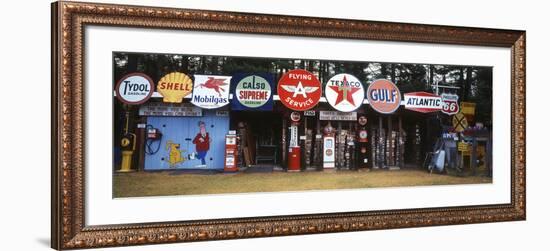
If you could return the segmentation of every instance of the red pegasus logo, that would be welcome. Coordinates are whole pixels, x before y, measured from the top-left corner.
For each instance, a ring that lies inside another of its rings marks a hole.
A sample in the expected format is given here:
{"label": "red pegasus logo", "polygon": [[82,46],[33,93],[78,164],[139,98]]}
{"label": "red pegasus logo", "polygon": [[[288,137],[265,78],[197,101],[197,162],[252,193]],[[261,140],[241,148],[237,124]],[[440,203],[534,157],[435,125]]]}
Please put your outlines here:
{"label": "red pegasus logo", "polygon": [[225,83],[226,79],[220,78],[222,79],[217,79],[213,77],[208,77],[208,80],[203,84],[199,84],[199,87],[203,88],[207,88],[212,89],[216,92],[217,92],[220,98],[222,95],[220,91],[225,92],[225,89],[221,87],[229,84]]}

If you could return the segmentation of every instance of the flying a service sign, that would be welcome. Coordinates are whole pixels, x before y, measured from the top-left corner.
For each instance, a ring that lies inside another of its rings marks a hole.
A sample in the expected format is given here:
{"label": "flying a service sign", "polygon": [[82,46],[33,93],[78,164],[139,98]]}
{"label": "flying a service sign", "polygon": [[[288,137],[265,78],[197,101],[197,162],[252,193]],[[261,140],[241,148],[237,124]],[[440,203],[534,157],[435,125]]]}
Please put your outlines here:
{"label": "flying a service sign", "polygon": [[325,96],[328,103],[338,111],[346,112],[350,112],[355,110],[360,107],[363,102],[364,98],[364,91],[362,83],[354,76],[349,74],[344,73],[342,74],[338,74],[329,79],[325,87]]}
{"label": "flying a service sign", "polygon": [[231,76],[202,75],[201,75],[195,75],[194,74],[195,78],[191,103],[199,107],[207,109],[213,109],[222,107],[229,104],[229,88]]}
{"label": "flying a service sign", "polygon": [[260,74],[256,73],[254,74],[235,74],[231,80],[231,88],[233,89],[232,110],[272,110],[273,106],[273,97],[272,93],[274,78],[273,74]]}
{"label": "flying a service sign", "polygon": [[322,96],[321,84],[315,75],[314,75],[308,71],[300,69],[291,70],[281,77],[278,83],[277,90],[281,103],[291,110],[302,111],[308,110],[316,106]]}
{"label": "flying a service sign", "polygon": [[423,113],[428,113],[432,112],[441,111],[442,107],[442,101],[441,97],[435,94],[426,92],[414,92],[410,93],[405,93],[404,96],[405,109],[407,109]]}

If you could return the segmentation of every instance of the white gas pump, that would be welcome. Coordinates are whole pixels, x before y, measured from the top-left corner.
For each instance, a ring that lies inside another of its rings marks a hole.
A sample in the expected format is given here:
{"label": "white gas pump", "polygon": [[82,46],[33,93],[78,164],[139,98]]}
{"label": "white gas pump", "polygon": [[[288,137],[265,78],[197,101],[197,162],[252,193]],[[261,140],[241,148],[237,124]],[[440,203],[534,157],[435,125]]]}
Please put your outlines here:
{"label": "white gas pump", "polygon": [[323,132],[324,133],[323,138],[323,168],[329,169],[334,168],[335,168],[335,140],[334,129],[331,125],[329,120],[328,125],[324,127]]}

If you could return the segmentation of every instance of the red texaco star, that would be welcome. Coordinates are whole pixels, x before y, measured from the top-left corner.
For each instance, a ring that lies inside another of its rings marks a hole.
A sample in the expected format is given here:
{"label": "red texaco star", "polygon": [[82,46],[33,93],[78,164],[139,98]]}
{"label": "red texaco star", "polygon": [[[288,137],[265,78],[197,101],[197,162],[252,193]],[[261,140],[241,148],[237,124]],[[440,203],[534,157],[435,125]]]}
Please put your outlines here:
{"label": "red texaco star", "polygon": [[353,87],[349,86],[346,77],[344,76],[343,82],[343,86],[329,86],[331,89],[338,93],[337,99],[336,100],[335,105],[337,105],[344,100],[348,101],[351,105],[355,106],[355,104],[352,95],[359,90],[361,89],[357,87]]}

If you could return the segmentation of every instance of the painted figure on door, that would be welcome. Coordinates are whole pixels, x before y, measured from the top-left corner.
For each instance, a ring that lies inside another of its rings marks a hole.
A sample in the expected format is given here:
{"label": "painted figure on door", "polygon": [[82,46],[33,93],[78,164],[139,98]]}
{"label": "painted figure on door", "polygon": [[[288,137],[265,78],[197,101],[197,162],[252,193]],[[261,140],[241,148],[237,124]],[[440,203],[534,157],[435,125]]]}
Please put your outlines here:
{"label": "painted figure on door", "polygon": [[170,140],[169,139],[166,143],[166,150],[169,150],[169,155],[168,162],[170,166],[170,168],[176,168],[178,164],[184,162],[185,160],[186,159],[182,156],[182,152],[184,152],[184,150],[179,150],[180,146],[181,145]]}
{"label": "painted figure on door", "polygon": [[192,142],[196,145],[196,153],[197,151],[196,157],[201,160],[201,167],[206,167],[206,156],[208,152],[210,145],[210,138],[208,133],[206,130],[206,126],[205,122],[201,121],[200,120],[198,124],[199,128],[199,131],[195,137]]}

